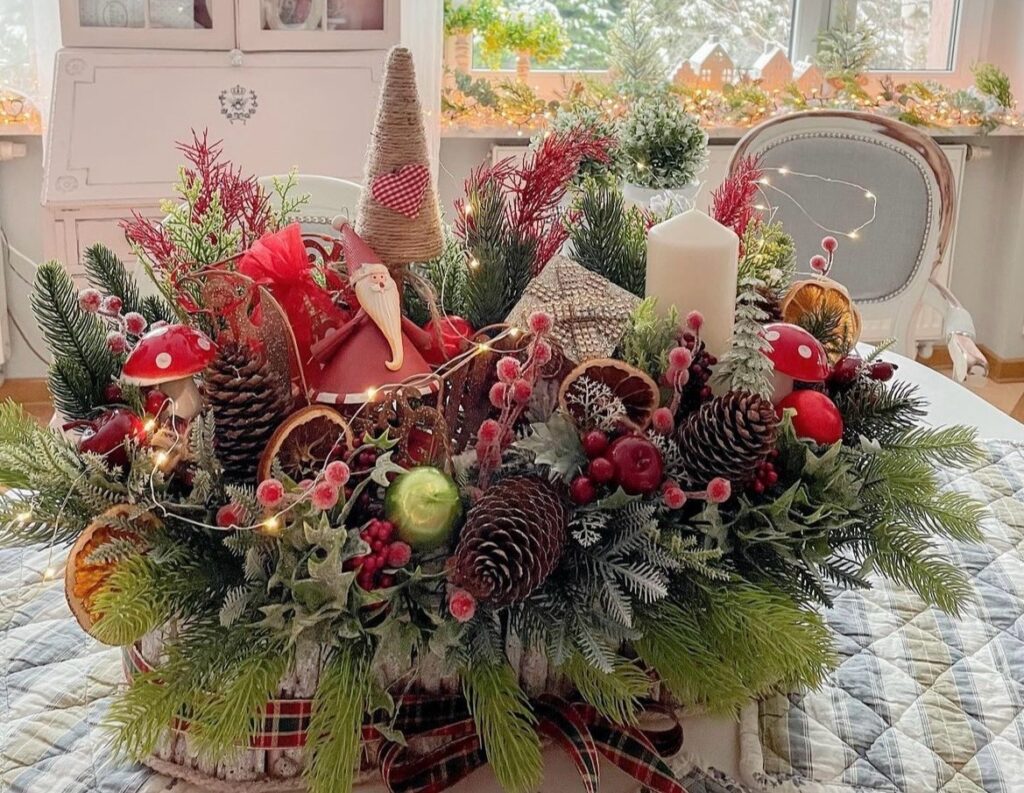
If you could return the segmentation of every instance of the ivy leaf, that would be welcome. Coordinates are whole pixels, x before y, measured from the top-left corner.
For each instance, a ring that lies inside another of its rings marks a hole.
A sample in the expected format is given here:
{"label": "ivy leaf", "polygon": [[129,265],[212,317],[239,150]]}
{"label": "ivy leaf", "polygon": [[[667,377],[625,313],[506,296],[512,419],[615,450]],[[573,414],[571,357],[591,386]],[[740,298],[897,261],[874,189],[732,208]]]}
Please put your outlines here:
{"label": "ivy leaf", "polygon": [[370,475],[371,480],[382,487],[388,487],[391,483],[387,476],[392,473],[401,474],[406,473],[407,469],[393,462],[391,458],[393,452],[388,452],[379,456],[373,470]]}
{"label": "ivy leaf", "polygon": [[556,412],[547,422],[530,424],[530,434],[516,442],[515,447],[533,453],[537,464],[548,466],[552,474],[563,479],[569,479],[580,469],[586,458],[576,427],[566,416]]}

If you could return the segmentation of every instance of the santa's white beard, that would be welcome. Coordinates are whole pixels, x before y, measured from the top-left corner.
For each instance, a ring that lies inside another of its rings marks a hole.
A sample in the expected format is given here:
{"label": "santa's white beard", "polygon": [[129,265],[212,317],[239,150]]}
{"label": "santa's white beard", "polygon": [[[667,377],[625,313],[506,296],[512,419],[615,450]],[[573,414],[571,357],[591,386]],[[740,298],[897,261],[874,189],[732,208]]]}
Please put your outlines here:
{"label": "santa's white beard", "polygon": [[390,371],[397,371],[402,367],[404,359],[402,336],[400,299],[397,287],[393,282],[389,284],[382,290],[376,289],[370,279],[364,279],[357,282],[355,286],[356,296],[361,307],[383,334],[391,350],[392,360],[385,364]]}

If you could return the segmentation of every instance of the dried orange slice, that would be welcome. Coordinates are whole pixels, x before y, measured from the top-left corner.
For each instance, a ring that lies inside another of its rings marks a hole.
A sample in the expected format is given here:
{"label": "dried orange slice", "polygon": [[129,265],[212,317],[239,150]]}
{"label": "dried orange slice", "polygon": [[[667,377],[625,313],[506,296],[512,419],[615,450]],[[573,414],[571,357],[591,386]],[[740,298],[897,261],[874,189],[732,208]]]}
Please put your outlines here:
{"label": "dried orange slice", "polygon": [[587,408],[583,403],[585,393],[591,388],[590,383],[602,384],[608,387],[612,395],[621,401],[627,416],[620,422],[635,430],[644,430],[660,403],[660,391],[654,380],[644,372],[622,361],[606,358],[589,360],[579,365],[565,377],[559,391],[559,404],[581,427],[587,423]]}
{"label": "dried orange slice", "polygon": [[[150,512],[139,513],[139,508],[120,504],[111,508],[94,519],[79,536],[69,555],[65,573],[65,593],[68,604],[77,621],[85,631],[91,633],[93,627],[102,615],[95,609],[95,600],[117,568],[117,561],[104,561],[94,558],[94,554],[103,546],[117,540],[126,540],[136,545],[141,552],[147,545],[144,535],[161,524]],[[125,528],[124,522],[129,522],[131,528]]]}
{"label": "dried orange slice", "polygon": [[794,282],[781,302],[780,310],[784,321],[793,324],[802,324],[801,319],[810,314],[826,311],[836,313],[839,317],[839,324],[837,328],[837,336],[843,343],[826,345],[830,361],[835,362],[859,341],[862,328],[861,316],[845,287],[830,278],[820,277]]}
{"label": "dried orange slice", "polygon": [[342,458],[354,448],[354,439],[351,427],[337,410],[325,405],[311,405],[292,413],[274,432],[262,454],[258,469],[259,481],[271,478],[275,459],[279,462],[285,474],[296,482],[317,476],[328,461]]}

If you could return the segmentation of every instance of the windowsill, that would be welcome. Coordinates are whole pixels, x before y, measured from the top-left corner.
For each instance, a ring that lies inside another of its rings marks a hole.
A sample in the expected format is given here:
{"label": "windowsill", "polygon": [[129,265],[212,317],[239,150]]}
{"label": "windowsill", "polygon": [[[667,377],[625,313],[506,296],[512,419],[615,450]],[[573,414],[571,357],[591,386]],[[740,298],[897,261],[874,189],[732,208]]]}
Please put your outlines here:
{"label": "windowsill", "polygon": [[[448,125],[443,122],[440,135],[442,139],[468,139],[499,140],[505,142],[528,142],[534,134],[544,127],[518,128],[513,126],[499,127],[473,127],[456,124]],[[988,133],[983,132],[979,127],[922,127],[918,129],[936,139],[960,139],[964,138],[981,139],[988,137],[1024,137],[1024,126],[1013,127],[1002,126]],[[727,143],[739,140],[754,127],[726,126],[707,128],[710,144]]]}

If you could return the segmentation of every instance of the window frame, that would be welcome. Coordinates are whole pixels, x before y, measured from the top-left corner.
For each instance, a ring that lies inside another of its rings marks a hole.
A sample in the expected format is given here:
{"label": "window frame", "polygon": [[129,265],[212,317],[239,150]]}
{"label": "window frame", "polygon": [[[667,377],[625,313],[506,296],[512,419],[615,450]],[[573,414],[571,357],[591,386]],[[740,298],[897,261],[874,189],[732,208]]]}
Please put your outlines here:
{"label": "window frame", "polygon": [[[945,69],[901,70],[888,68],[872,69],[867,73],[878,75],[893,74],[909,80],[926,80],[932,78],[969,78],[971,66],[982,58],[985,33],[990,24],[993,0],[958,0],[950,47],[950,56]],[[844,5],[843,0],[795,0],[793,27],[793,44],[789,57],[794,63],[812,56],[815,51],[815,41],[819,34],[838,21]],[[846,0],[845,4],[850,14],[855,16],[858,0]]]}

